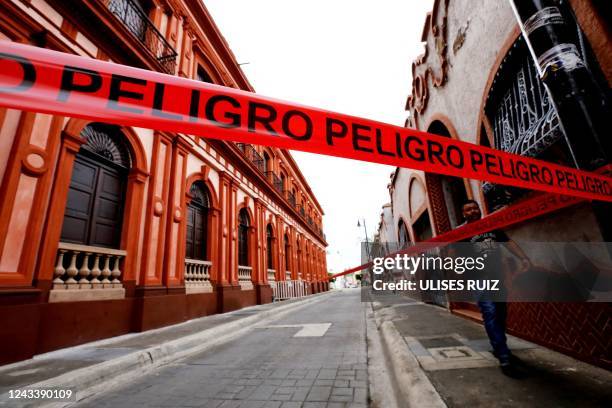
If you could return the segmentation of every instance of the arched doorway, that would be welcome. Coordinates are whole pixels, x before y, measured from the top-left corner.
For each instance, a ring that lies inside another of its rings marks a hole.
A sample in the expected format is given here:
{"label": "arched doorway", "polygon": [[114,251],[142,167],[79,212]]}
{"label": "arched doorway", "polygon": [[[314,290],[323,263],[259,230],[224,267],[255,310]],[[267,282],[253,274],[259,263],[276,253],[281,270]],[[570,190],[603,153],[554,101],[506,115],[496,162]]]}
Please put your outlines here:
{"label": "arched doorway", "polygon": [[240,266],[250,266],[249,247],[249,228],[251,224],[249,215],[247,210],[243,208],[239,213],[238,241],[238,262]]}
{"label": "arched doorway", "polygon": [[291,273],[290,269],[291,261],[290,263],[291,257],[291,249],[290,242],[288,234],[284,234],[284,242],[285,264],[285,279],[289,278],[290,280]]}
{"label": "arched doorway", "polygon": [[128,174],[131,167],[131,158],[122,133],[117,126],[98,123],[93,123],[83,128],[81,135],[86,141],[77,154],[75,158],[66,204],[60,239],[63,242],[118,249],[120,245],[123,220],[123,214]]}
{"label": "arched doorway", "polygon": [[302,274],[303,264],[303,260],[302,247],[300,238],[298,238],[296,245],[297,245],[296,250],[297,248],[297,264],[296,279],[301,280]]}
{"label": "arched doorway", "polygon": [[431,224],[427,202],[427,193],[424,185],[418,177],[414,176],[409,183],[409,189],[408,198],[410,214],[410,221],[412,229],[414,242],[424,241],[433,237],[433,229]]}
{"label": "arched doorway", "polygon": [[211,224],[212,212],[212,203],[210,191],[206,185],[202,180],[195,180],[189,188],[185,225],[185,266],[184,273],[185,285],[187,293],[211,292],[212,288],[210,282],[212,262],[212,251],[209,240],[209,224]]}
{"label": "arched doorway", "polygon": [[269,270],[275,270],[274,253],[274,239],[273,228],[271,224],[268,224],[266,228],[266,246],[267,268]]}
{"label": "arched doorway", "polygon": [[[430,202],[434,210],[433,212],[435,228],[438,235],[455,228],[464,222],[461,210],[462,206],[469,197],[464,182],[463,178],[444,175],[426,173],[426,184]],[[427,132],[450,138],[451,134],[447,127],[439,120],[434,120],[427,129]]]}
{"label": "arched doorway", "polygon": [[256,248],[251,247],[252,244],[257,244],[257,240],[249,212],[246,207],[240,210],[238,214],[238,229],[237,233],[238,237],[238,268],[238,280],[242,290],[249,290],[253,289],[252,281],[253,277],[253,267],[254,261],[252,257],[255,253]]}
{"label": "arched doorway", "polygon": [[186,232],[186,258],[198,260],[208,260],[210,254],[208,254],[208,224],[210,204],[210,197],[207,189],[205,185],[202,181],[196,181],[191,186],[189,192],[192,198],[187,207]]}
{"label": "arched doorway", "polygon": [[400,250],[403,249],[407,248],[410,242],[409,232],[405,223],[401,218],[398,224],[398,245]]}

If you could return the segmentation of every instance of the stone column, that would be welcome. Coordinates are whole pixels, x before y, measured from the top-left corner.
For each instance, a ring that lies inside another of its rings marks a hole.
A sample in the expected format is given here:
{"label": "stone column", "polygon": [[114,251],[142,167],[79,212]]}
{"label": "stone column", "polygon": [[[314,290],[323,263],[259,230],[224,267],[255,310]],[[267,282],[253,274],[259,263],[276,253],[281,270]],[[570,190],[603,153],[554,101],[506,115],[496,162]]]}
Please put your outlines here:
{"label": "stone column", "polygon": [[172,161],[172,137],[164,133],[156,132],[153,137],[153,150],[151,162],[151,175],[146,208],[144,238],[144,243],[140,268],[140,273],[137,292],[154,289],[161,289],[162,284],[163,266],[168,212],[170,207],[168,201]]}

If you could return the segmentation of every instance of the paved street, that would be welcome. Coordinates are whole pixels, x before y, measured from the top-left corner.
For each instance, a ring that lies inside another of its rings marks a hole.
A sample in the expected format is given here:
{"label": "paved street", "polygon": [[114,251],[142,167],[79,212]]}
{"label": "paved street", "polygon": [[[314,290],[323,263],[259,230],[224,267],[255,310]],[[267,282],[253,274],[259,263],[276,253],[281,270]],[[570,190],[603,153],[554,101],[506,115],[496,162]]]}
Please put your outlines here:
{"label": "paved street", "polygon": [[[545,400],[552,407],[588,407],[611,406],[612,373],[510,335],[508,344],[522,361],[522,379],[504,377],[492,353],[482,325],[452,314],[443,308],[391,294],[364,294],[372,303],[361,303],[360,289],[349,289],[297,300],[264,305],[225,314],[210,316],[155,331],[133,334],[64,350],[0,371],[0,385],[6,389],[26,388],[29,384],[38,387],[76,388],[80,400],[71,407],[302,407],[445,407],[540,407]],[[204,348],[179,356],[186,339],[195,337]],[[132,355],[155,361],[168,357],[160,366],[148,366]],[[18,404],[14,401],[0,401],[0,405],[30,407],[36,404]],[[219,340],[217,347],[210,343],[210,332]],[[224,340],[223,327],[234,335]],[[166,355],[158,354],[161,350],[175,350]]]}
{"label": "paved street", "polygon": [[[231,407],[366,407],[368,399],[367,367],[364,314],[358,290],[349,290],[326,296],[323,300],[276,321],[272,325],[254,328],[241,338],[169,366],[96,398],[83,401],[79,407],[137,407],[141,406],[174,407],[182,406]],[[304,328],[300,324],[311,324]]]}

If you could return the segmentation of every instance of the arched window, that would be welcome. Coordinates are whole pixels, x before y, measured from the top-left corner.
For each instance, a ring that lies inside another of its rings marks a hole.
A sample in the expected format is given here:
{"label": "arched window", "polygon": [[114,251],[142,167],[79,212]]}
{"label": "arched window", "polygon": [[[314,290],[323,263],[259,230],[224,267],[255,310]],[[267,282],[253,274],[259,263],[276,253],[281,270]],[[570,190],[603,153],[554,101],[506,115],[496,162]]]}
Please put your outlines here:
{"label": "arched window", "polygon": [[291,253],[290,249],[289,238],[287,234],[285,234],[284,238],[285,258],[285,271],[289,271],[290,269],[290,259]]}
{"label": "arched window", "polygon": [[409,198],[408,196],[410,214],[411,220],[411,224],[415,242],[427,240],[433,236],[433,230],[430,221],[428,210],[425,205],[426,201],[426,192],[424,186],[418,178],[414,178],[410,181],[409,190]]}
{"label": "arched window", "polygon": [[297,275],[300,279],[303,266],[303,256],[301,246],[301,241],[297,240],[296,246],[297,258]]}
{"label": "arched window", "polygon": [[242,208],[239,213],[238,245],[238,259],[239,265],[244,266],[250,266],[248,239],[248,232],[250,225],[250,221],[247,209]]}
{"label": "arched window", "polygon": [[60,241],[86,245],[119,248],[121,237],[123,212],[128,173],[131,166],[131,158],[123,135],[117,126],[95,123],[85,127],[80,134],[86,141],[75,158],[67,200]]}
{"label": "arched window", "polygon": [[432,238],[433,234],[432,227],[430,222],[428,210],[425,210],[417,219],[412,225],[412,228],[414,233],[415,241],[424,241]]}
{"label": "arched window", "polygon": [[408,244],[410,241],[409,234],[406,225],[403,220],[400,220],[398,226],[398,239],[399,249],[401,249],[406,248]]}
{"label": "arched window", "polygon": [[267,268],[272,270],[275,269],[274,266],[273,247],[274,243],[273,238],[273,229],[271,225],[272,224],[268,224],[266,229],[266,233],[267,255]]}
{"label": "arched window", "polygon": [[287,182],[287,178],[285,174],[281,172],[280,178],[281,176],[281,183],[283,193],[287,188],[286,180]]}
{"label": "arched window", "polygon": [[271,172],[272,170],[272,162],[270,157],[268,153],[264,151],[263,155],[263,159],[264,171],[267,172]]}
{"label": "arched window", "polygon": [[308,244],[306,244],[305,247],[305,253],[304,271],[303,271],[305,275],[304,278],[308,279],[309,277],[310,268],[311,260],[310,248]]}
{"label": "arched window", "polygon": [[292,188],[287,194],[287,198],[292,207],[295,208],[296,206],[296,197],[295,188]]}
{"label": "arched window", "polygon": [[202,66],[198,64],[197,66],[196,75],[196,79],[201,82],[212,83],[214,83],[211,76],[208,73]]}
{"label": "arched window", "polygon": [[197,181],[192,184],[189,192],[192,198],[187,207],[186,232],[186,258],[192,259],[203,260],[207,260],[207,244],[208,216],[210,205],[210,201],[208,191],[205,185],[202,181]]}

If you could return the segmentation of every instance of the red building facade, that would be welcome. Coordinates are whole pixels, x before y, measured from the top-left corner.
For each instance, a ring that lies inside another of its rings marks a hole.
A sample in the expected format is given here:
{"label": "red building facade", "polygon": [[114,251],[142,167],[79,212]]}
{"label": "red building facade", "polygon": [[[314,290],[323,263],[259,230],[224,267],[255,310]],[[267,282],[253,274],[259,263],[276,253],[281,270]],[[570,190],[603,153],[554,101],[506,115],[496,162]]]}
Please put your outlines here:
{"label": "red building facade", "polygon": [[[289,280],[307,281],[310,293],[326,290],[325,239],[322,230],[323,210],[288,151],[224,142],[195,136],[120,126],[2,108],[0,112],[0,337],[0,363],[21,360],[46,351],[134,331],[147,330],[197,317],[272,301],[274,282]],[[198,0],[86,0],[74,3],[56,0],[5,0],[0,3],[0,40],[19,42],[246,90],[253,90],[204,5]]]}

